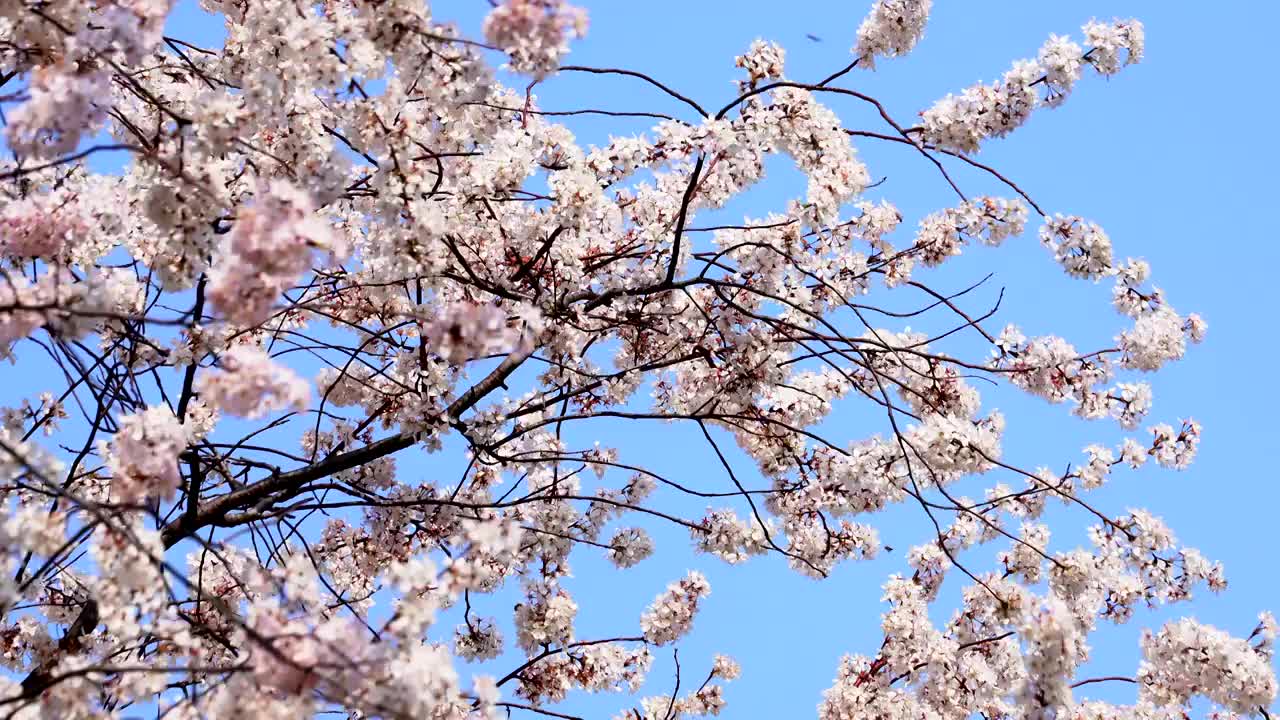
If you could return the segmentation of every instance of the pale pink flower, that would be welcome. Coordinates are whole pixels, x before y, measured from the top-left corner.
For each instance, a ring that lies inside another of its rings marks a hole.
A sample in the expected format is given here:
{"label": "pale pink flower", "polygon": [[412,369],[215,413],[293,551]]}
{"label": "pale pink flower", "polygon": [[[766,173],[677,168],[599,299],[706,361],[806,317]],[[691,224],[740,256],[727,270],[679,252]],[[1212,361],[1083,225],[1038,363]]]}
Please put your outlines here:
{"label": "pale pink flower", "polygon": [[274,362],[265,350],[256,345],[241,344],[233,347],[220,355],[218,359],[219,369],[206,371],[200,378],[197,386],[202,399],[211,407],[233,415],[254,419],[282,409],[304,410],[310,398],[310,384],[287,366]]}
{"label": "pale pink flower", "polygon": [[112,472],[111,490],[113,498],[121,502],[137,502],[149,497],[170,498],[180,485],[179,457],[190,441],[190,432],[167,407],[153,406],[139,413],[124,416],[119,419],[119,429],[111,441],[108,464]]}
{"label": "pale pink flower", "polygon": [[291,287],[311,267],[313,256],[317,251],[328,252],[334,259],[346,257],[346,245],[318,214],[310,195],[286,181],[275,180],[260,183],[251,203],[239,209],[231,234],[229,252],[213,270],[208,292],[211,301],[230,321],[247,326],[260,324],[270,317],[273,305],[280,294]]}

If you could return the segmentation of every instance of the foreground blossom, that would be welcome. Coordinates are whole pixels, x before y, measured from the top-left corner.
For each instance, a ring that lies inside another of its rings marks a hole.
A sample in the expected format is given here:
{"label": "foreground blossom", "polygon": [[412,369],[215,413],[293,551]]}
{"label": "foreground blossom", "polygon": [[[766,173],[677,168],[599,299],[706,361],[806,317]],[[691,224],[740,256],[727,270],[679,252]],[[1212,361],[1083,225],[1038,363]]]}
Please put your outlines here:
{"label": "foreground blossom", "polygon": [[250,204],[246,204],[237,217],[231,237],[229,256],[216,267],[210,286],[210,296],[214,304],[232,321],[246,325],[260,324],[269,317],[273,302],[308,270],[314,250],[328,250],[339,256],[344,254],[341,243],[335,241],[326,224],[315,215],[311,197],[286,181],[278,180],[258,188]]}
{"label": "foreground blossom", "polygon": [[179,468],[179,456],[190,441],[190,431],[165,407],[152,407],[142,412],[120,418],[120,429],[111,442],[109,454],[113,477],[112,483],[113,495],[122,502],[139,501],[149,496],[171,497],[181,483]]}
{"label": "foreground blossom", "polygon": [[310,394],[309,384],[287,367],[273,362],[266,352],[257,347],[241,345],[228,350],[219,357],[220,370],[203,374],[198,388],[202,398],[209,406],[231,414],[253,419],[283,408],[303,409],[306,405]]}

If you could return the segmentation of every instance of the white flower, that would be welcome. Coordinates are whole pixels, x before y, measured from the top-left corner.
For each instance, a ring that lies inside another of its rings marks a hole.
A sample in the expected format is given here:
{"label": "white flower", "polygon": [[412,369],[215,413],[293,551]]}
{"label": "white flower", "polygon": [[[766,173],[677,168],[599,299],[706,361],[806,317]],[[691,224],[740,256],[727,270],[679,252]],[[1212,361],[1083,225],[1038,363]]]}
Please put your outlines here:
{"label": "white flower", "polygon": [[1251,714],[1274,703],[1277,695],[1277,682],[1268,658],[1250,646],[1247,641],[1233,637],[1218,629],[1187,618],[1167,624],[1156,633],[1145,632],[1141,642],[1144,659],[1137,676],[1139,691],[1144,698],[1159,704],[1186,704],[1193,696],[1202,695],[1218,705],[1243,714]]}
{"label": "white flower", "polygon": [[777,44],[757,39],[752,44],[746,54],[735,58],[735,65],[746,70],[749,76],[749,84],[754,85],[762,80],[773,79],[778,79],[783,76],[786,51]]}
{"label": "white flower", "polygon": [[875,57],[893,57],[908,54],[923,34],[931,8],[932,0],[876,0],[866,19],[861,24],[857,32],[857,42],[852,52],[864,66],[870,69],[875,68]]}

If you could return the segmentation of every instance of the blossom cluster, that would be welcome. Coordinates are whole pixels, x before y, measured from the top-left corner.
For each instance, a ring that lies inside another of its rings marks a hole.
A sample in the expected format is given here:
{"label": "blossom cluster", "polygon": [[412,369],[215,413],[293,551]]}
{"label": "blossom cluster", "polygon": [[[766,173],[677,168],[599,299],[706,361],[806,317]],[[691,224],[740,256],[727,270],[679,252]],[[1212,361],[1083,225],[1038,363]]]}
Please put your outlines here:
{"label": "blossom cluster", "polygon": [[866,68],[875,69],[875,57],[894,57],[908,54],[915,46],[922,36],[932,8],[932,0],[876,0],[870,12],[857,31],[857,40],[853,53]]}
{"label": "blossom cluster", "polygon": [[1021,234],[1024,230],[1028,212],[1025,204],[1016,200],[1011,201],[1000,198],[978,198],[966,202],[957,208],[950,208],[922,219],[914,246],[922,263],[931,266],[938,265],[949,257],[959,254],[966,237],[977,239],[988,245],[999,245],[1004,239]]}
{"label": "blossom cluster", "polygon": [[305,408],[310,397],[310,385],[289,368],[274,362],[266,352],[259,347],[247,345],[238,345],[219,355],[220,371],[203,374],[199,381],[198,390],[205,403],[211,407],[233,415],[254,419],[274,411],[286,408],[300,410]]}
{"label": "blossom cluster", "polygon": [[1125,52],[1124,65],[1140,62],[1143,54],[1144,38],[1141,23],[1135,20],[1117,20],[1109,24],[1092,21],[1084,26],[1086,40],[1093,46],[1086,52],[1069,39],[1055,35],[1049,37],[1035,60],[1018,60],[996,83],[977,85],[947,96],[922,113],[922,139],[929,144],[963,153],[975,153],[984,140],[1005,136],[1026,122],[1036,108],[1057,106],[1069,95],[1080,76],[1086,62],[1105,75],[1115,74],[1120,68],[1119,53]]}
{"label": "blossom cluster", "polygon": [[182,482],[178,467],[180,455],[192,440],[191,431],[167,408],[158,406],[120,418],[120,428],[111,441],[107,455],[112,471],[112,495],[121,502],[137,502],[153,495],[165,499],[172,496]]}
{"label": "blossom cluster", "polygon": [[657,645],[669,644],[682,637],[691,630],[694,617],[697,613],[700,600],[710,594],[710,587],[703,575],[695,571],[690,571],[685,578],[668,586],[667,590],[656,598],[641,618],[641,626],[646,640]]}
{"label": "blossom cluster", "polygon": [[540,77],[554,71],[563,55],[568,52],[568,40],[585,35],[587,26],[586,11],[559,0],[504,0],[496,5],[484,21],[485,38],[509,55],[514,70]]}
{"label": "blossom cluster", "polygon": [[325,250],[338,257],[345,255],[345,247],[315,213],[312,200],[305,192],[286,181],[276,180],[257,189],[251,204],[242,207],[235,220],[226,258],[216,265],[210,281],[209,296],[215,306],[233,322],[252,326],[267,320],[278,296],[293,285],[310,267],[314,250]]}

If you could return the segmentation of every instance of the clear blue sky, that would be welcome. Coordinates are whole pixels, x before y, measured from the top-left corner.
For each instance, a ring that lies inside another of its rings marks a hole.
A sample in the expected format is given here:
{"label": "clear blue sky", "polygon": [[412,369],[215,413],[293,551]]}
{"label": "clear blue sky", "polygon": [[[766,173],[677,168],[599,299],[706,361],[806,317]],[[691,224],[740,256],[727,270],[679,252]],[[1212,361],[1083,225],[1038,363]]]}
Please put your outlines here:
{"label": "clear blue sky", "polygon": [[[949,91],[999,76],[1015,58],[1032,56],[1049,33],[1075,34],[1090,17],[1137,16],[1147,25],[1147,60],[1107,81],[1090,72],[1064,107],[1040,113],[1010,139],[990,143],[980,157],[1010,175],[1048,210],[1089,216],[1109,232],[1120,256],[1144,257],[1174,308],[1201,313],[1210,323],[1209,340],[1155,378],[1154,423],[1192,415],[1205,426],[1200,458],[1189,471],[1118,471],[1112,484],[1094,497],[1112,515],[1139,506],[1164,516],[1183,542],[1226,564],[1230,591],[1157,613],[1139,612],[1129,625],[1094,635],[1096,674],[1133,674],[1138,659],[1137,632],[1167,617],[1189,614],[1237,633],[1248,633],[1259,610],[1280,610],[1275,598],[1275,508],[1280,496],[1269,454],[1276,446],[1273,414],[1280,398],[1268,361],[1280,351],[1272,326],[1274,272],[1280,258],[1269,216],[1280,153],[1264,133],[1277,104],[1264,72],[1274,66],[1272,29],[1280,25],[1280,5],[1267,2],[1216,2],[944,0],[937,3],[925,38],[911,57],[883,61],[877,73],[856,72],[844,82],[881,99],[903,121]],[[744,664],[743,677],[727,687],[728,718],[805,717],[811,713],[846,651],[873,654],[879,642],[880,586],[890,572],[906,571],[905,549],[929,537],[916,508],[901,508],[874,520],[893,552],[873,562],[845,565],[823,583],[801,578],[771,556],[733,567],[690,552],[686,533],[658,532],[659,554],[632,571],[617,572],[593,555],[577,554],[571,588],[580,596],[579,637],[632,631],[644,606],[669,581],[696,567],[708,575],[714,590],[681,653],[686,689],[702,680],[713,652],[728,652]],[[612,0],[590,3],[591,33],[574,47],[569,63],[641,69],[708,106],[733,97],[734,59],[757,36],[786,46],[789,77],[816,80],[849,61],[848,49],[869,2]],[[1125,322],[1108,310],[1109,288],[1069,281],[1039,245],[1032,231],[997,250],[980,250],[928,278],[936,287],[956,290],[996,270],[975,307],[1005,288],[1003,319],[1021,324],[1029,334],[1060,333],[1082,347],[1101,347]],[[1083,445],[1120,438],[1111,425],[1074,420],[1065,410],[997,391],[987,397],[1010,418],[1005,456],[1024,467],[1080,461]],[[624,455],[707,487],[728,482],[700,439],[673,426],[601,426],[576,438],[618,442]],[[874,178],[889,178],[876,192],[900,206],[909,229],[923,215],[953,202],[945,185],[919,157],[897,146],[859,144]],[[552,78],[537,91],[545,109],[681,110],[666,98],[624,78]],[[730,214],[762,216],[799,191],[784,167],[778,179],[732,207]],[[836,437],[859,438],[883,419],[853,403],[827,426]],[[222,29],[184,2],[169,32],[183,38],[217,37]],[[482,0],[436,2],[436,17],[457,18],[474,38],[488,4]],[[1082,540],[1085,516],[1055,512],[1053,549],[1069,549]],[[643,122],[573,123],[585,143],[642,130]],[[626,706],[616,696],[587,699],[566,708],[593,718]],[[860,108],[833,102],[852,126],[880,130],[877,119]],[[668,691],[670,659],[655,664],[646,695]],[[1094,687],[1091,697],[1130,700],[1132,687]],[[508,603],[480,610],[509,622]],[[960,172],[975,191],[994,190],[976,176]],[[978,552],[972,565],[983,569],[988,553]],[[952,606],[944,604],[934,621],[944,621]],[[739,471],[750,466],[734,454]]]}

